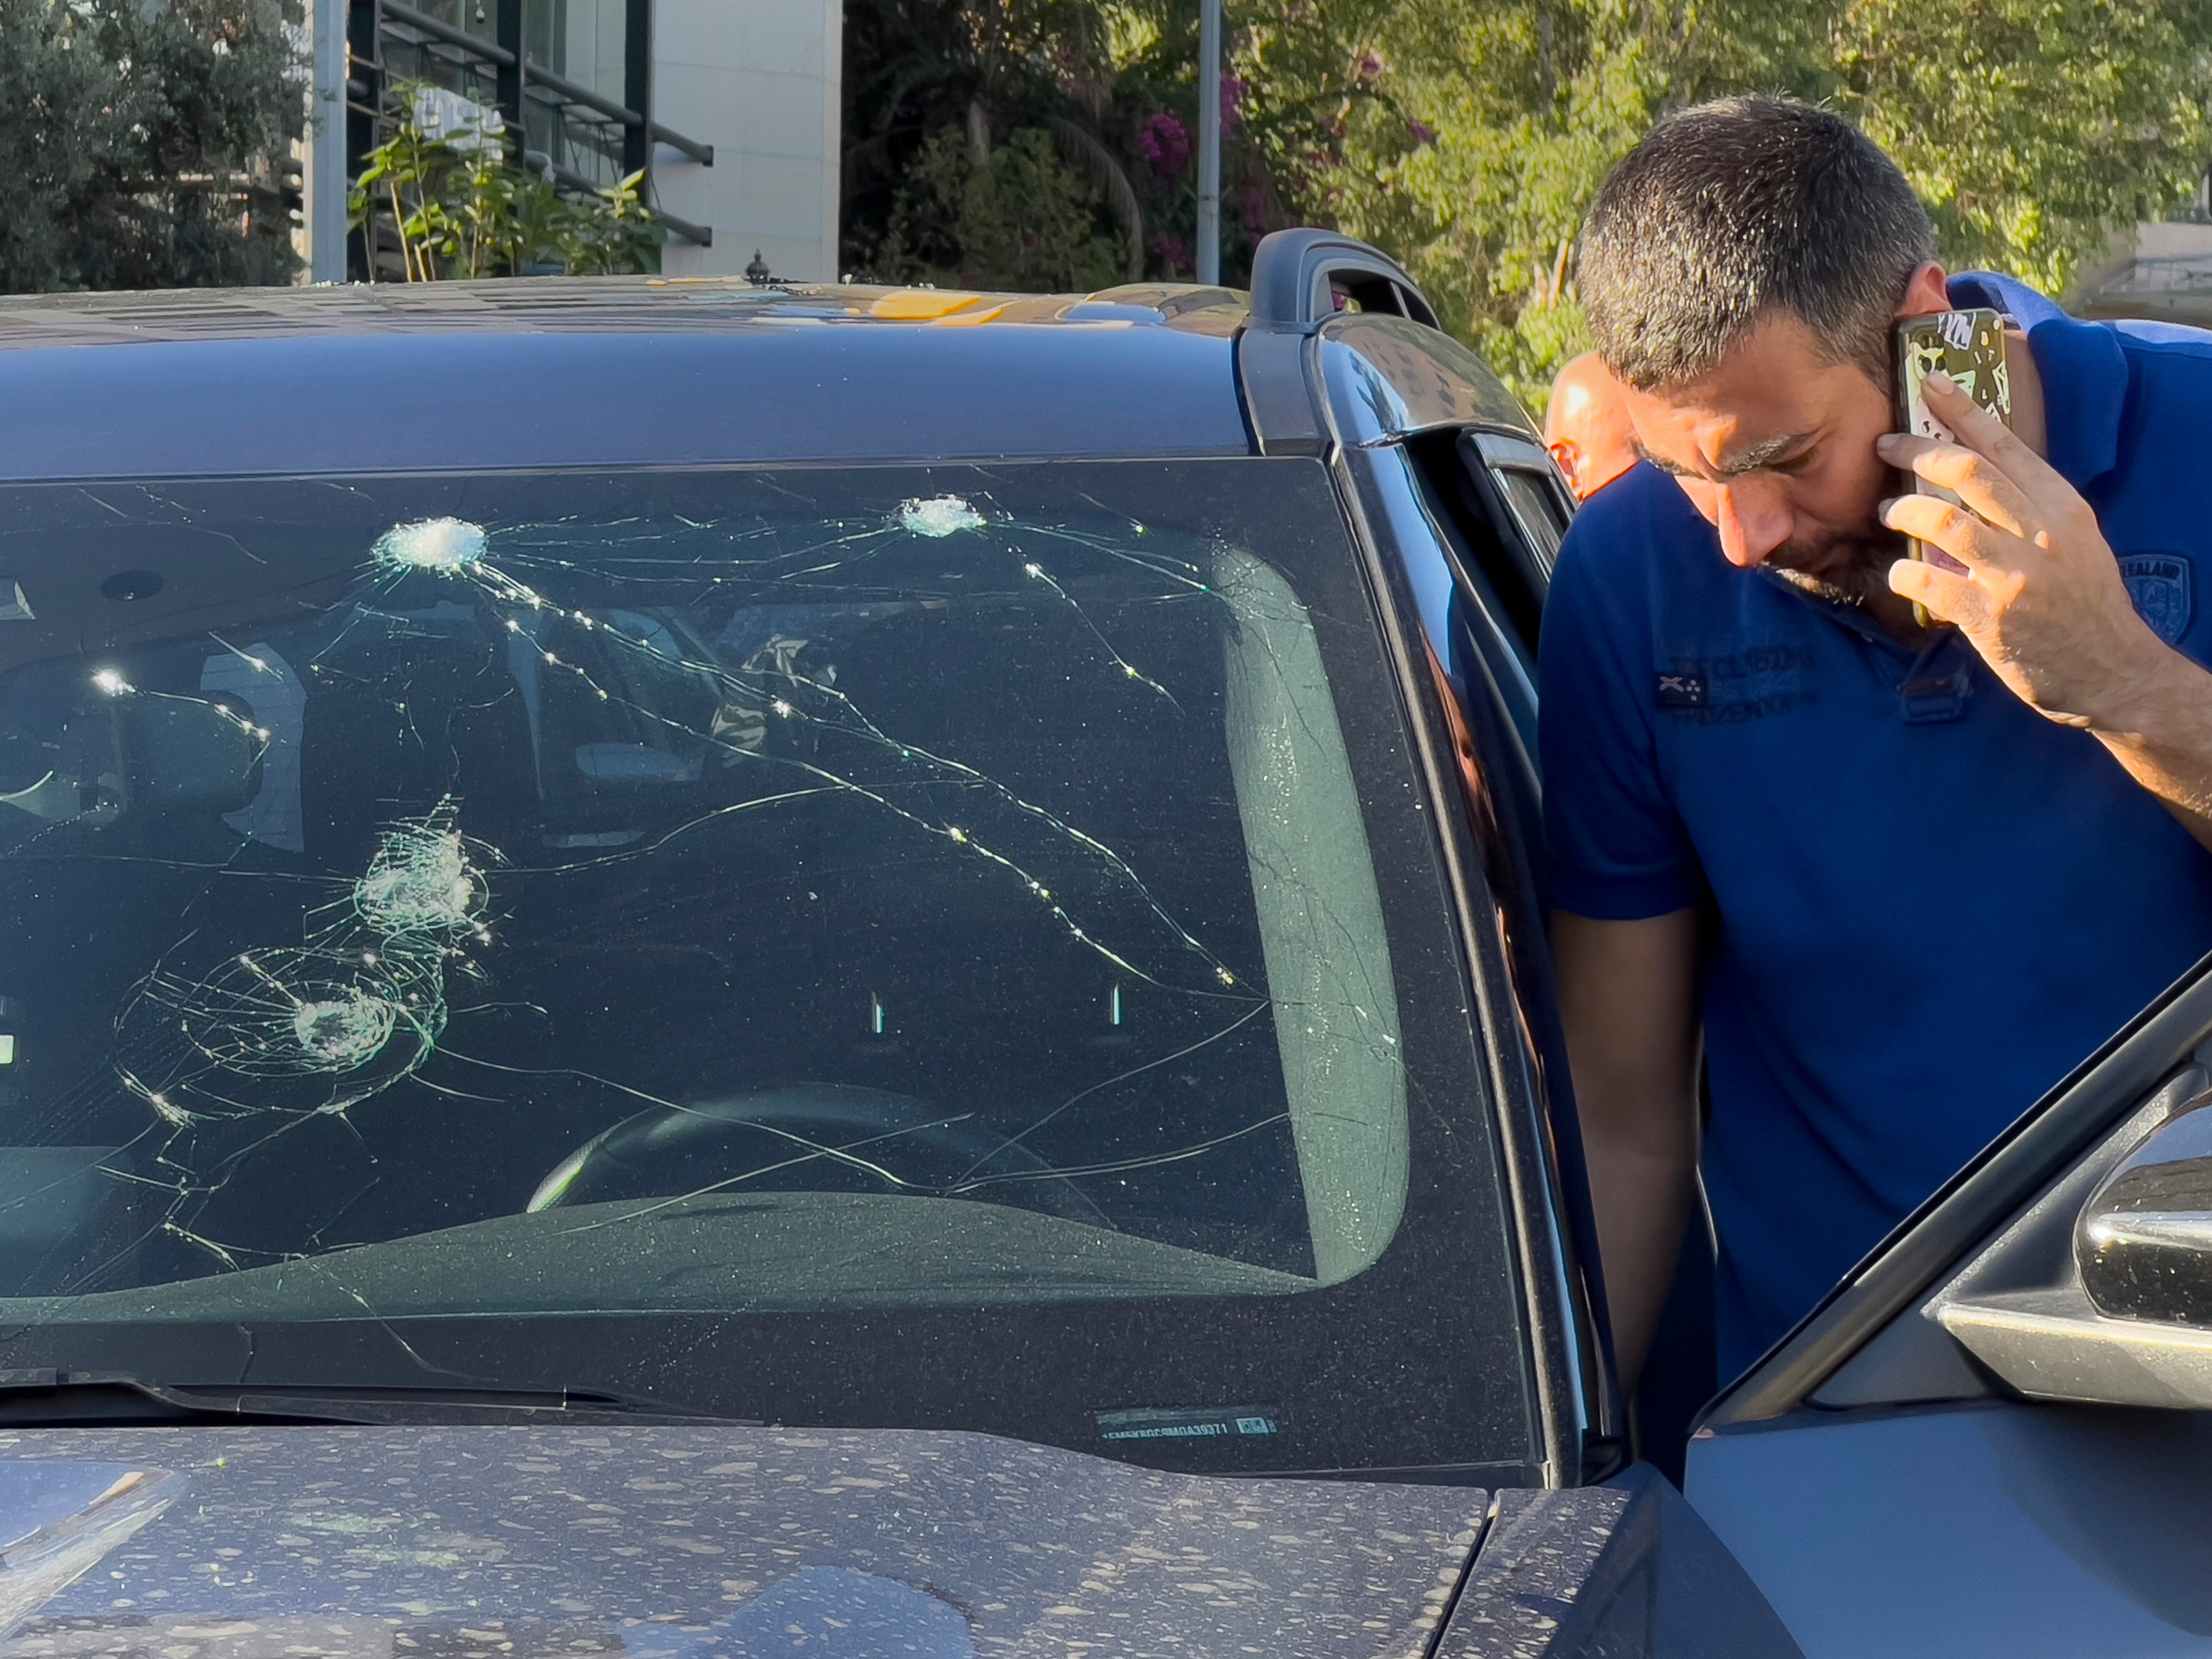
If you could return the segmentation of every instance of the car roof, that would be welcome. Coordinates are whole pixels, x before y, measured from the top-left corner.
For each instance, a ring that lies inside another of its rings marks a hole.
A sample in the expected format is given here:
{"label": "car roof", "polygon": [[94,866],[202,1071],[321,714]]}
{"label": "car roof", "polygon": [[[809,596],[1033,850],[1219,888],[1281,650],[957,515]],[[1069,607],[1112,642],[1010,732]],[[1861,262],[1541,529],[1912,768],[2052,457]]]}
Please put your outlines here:
{"label": "car roof", "polygon": [[1087,295],[1030,295],[838,285],[757,288],[736,279],[549,277],[453,283],[37,296],[0,300],[0,479],[27,480],[562,466],[1251,454],[1254,447],[1237,394],[1232,341],[1247,313],[1244,297],[1226,289],[1144,283]]}
{"label": "car roof", "polygon": [[754,284],[742,278],[647,276],[508,278],[436,283],[194,289],[146,292],[50,294],[0,297],[0,350],[54,345],[251,338],[285,336],[434,332],[715,332],[750,324],[817,322],[884,325],[1152,325],[1222,338],[1232,333],[1249,307],[1245,295],[1225,289],[1170,283],[1139,283],[1086,294],[1026,294],[844,284]]}

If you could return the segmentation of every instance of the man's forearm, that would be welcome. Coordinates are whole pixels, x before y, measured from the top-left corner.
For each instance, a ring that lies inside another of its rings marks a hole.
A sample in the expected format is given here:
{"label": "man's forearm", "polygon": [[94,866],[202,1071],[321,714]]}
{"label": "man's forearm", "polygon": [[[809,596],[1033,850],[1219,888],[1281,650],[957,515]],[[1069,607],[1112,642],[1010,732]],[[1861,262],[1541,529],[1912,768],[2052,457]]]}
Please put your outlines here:
{"label": "man's forearm", "polygon": [[2092,719],[2089,728],[2136,781],[2154,794],[2199,842],[2212,850],[2212,674],[2179,652],[2168,649],[2118,706]]}
{"label": "man's forearm", "polygon": [[1687,909],[1632,922],[1600,921],[1559,911],[1552,922],[1562,1012],[1602,1262],[1617,1364],[1624,1388],[1632,1391],[1662,1310],[1694,1188],[1698,1132],[1695,1096],[1698,1046],[1695,989],[1698,921]]}
{"label": "man's forearm", "polygon": [[1665,1145],[1643,1144],[1584,1125],[1585,1158],[1597,1223],[1616,1362],[1624,1390],[1632,1394],[1651,1346],[1672,1281],[1693,1200],[1698,1149],[1694,1116],[1679,1103],[1654,1104],[1650,1115],[1680,1122],[1684,1131]]}

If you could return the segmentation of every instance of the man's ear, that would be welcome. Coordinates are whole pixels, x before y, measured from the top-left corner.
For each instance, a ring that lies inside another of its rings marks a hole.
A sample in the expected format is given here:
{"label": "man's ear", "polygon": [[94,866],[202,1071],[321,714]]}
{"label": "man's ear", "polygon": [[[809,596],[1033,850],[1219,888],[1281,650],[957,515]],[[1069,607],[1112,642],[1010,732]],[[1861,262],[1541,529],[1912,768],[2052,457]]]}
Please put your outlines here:
{"label": "man's ear", "polygon": [[1909,280],[1895,314],[1900,318],[1944,312],[1952,308],[1948,292],[1948,276],[1942,264],[1932,261],[1918,265]]}

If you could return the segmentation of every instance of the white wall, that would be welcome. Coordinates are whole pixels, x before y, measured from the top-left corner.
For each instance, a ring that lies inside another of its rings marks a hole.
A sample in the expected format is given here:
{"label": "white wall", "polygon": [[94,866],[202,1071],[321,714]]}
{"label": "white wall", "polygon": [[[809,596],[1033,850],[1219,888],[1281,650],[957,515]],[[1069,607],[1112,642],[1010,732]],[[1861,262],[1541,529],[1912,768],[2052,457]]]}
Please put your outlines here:
{"label": "white wall", "polygon": [[841,0],[656,0],[653,115],[657,122],[714,147],[715,162],[706,167],[665,145],[657,149],[654,166],[659,205],[676,216],[713,228],[713,246],[705,249],[672,235],[663,251],[663,270],[672,276],[741,273],[757,249],[775,276],[794,280],[836,281],[841,149],[842,10]]}

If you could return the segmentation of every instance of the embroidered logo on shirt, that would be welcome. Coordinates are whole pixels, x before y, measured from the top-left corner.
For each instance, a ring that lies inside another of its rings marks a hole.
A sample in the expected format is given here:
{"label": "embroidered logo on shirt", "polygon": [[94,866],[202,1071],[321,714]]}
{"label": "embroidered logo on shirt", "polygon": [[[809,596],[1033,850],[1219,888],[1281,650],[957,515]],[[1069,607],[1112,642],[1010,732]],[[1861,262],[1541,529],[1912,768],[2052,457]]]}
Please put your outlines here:
{"label": "embroidered logo on shirt", "polygon": [[2143,553],[2121,556],[2118,567],[2136,611],[2161,640],[2171,646],[2176,644],[2190,623],[2194,611],[2191,560],[2177,553]]}
{"label": "embroidered logo on shirt", "polygon": [[1905,718],[1908,724],[1948,723],[1964,718],[1967,700],[1972,690],[1968,671],[1962,666],[1948,674],[1929,674],[1905,679],[1899,687]]}
{"label": "embroidered logo on shirt", "polygon": [[1814,702],[1814,695],[1803,689],[1802,672],[1814,665],[1815,653],[1810,647],[1785,645],[1752,647],[1712,657],[1677,657],[1673,666],[1656,672],[1654,685],[1654,704],[1677,720],[1697,725],[1728,725],[1758,720]]}

